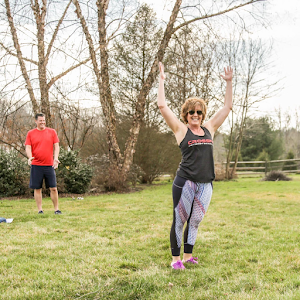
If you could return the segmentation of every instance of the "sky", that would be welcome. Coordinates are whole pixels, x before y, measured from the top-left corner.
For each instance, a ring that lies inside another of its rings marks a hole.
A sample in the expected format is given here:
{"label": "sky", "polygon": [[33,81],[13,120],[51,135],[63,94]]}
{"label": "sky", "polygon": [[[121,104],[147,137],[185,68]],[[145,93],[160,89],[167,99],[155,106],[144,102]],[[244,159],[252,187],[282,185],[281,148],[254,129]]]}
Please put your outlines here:
{"label": "sky", "polygon": [[283,112],[287,110],[293,114],[296,109],[300,110],[300,96],[299,92],[300,80],[300,61],[299,57],[300,51],[300,0],[294,0],[285,1],[279,0],[272,0],[273,4],[271,13],[273,24],[267,31],[273,39],[274,45],[274,62],[278,72],[282,77],[282,86],[283,88],[277,95],[261,104],[261,109],[267,113],[272,113],[274,107],[280,108]]}
{"label": "sky", "polygon": [[[292,126],[295,126],[295,119],[293,115],[297,109],[300,115],[300,94],[298,90],[300,86],[300,5],[300,0],[290,0],[286,1],[278,0],[269,0],[268,12],[269,24],[268,28],[262,28],[258,34],[263,37],[272,38],[273,42],[273,55],[272,60],[275,67],[274,71],[278,73],[279,78],[281,79],[280,84],[282,88],[276,95],[260,103],[255,112],[258,115],[265,115],[276,116],[275,109],[281,110],[282,114],[287,111],[292,115]],[[170,12],[166,10],[166,6],[170,8],[174,1],[166,0],[146,0],[154,9],[157,13],[158,17],[170,15]]]}

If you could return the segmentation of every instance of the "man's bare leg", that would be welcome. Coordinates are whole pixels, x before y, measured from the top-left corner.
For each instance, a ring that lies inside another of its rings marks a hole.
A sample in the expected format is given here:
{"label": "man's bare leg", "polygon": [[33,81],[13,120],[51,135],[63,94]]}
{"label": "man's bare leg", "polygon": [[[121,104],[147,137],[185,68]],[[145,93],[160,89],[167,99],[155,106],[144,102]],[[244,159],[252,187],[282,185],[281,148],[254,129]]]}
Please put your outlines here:
{"label": "man's bare leg", "polygon": [[34,189],[34,196],[38,209],[38,211],[42,211],[42,189]]}
{"label": "man's bare leg", "polygon": [[56,211],[59,210],[58,205],[58,191],[56,187],[52,188],[48,188],[50,189],[50,196],[54,206],[54,210]]}

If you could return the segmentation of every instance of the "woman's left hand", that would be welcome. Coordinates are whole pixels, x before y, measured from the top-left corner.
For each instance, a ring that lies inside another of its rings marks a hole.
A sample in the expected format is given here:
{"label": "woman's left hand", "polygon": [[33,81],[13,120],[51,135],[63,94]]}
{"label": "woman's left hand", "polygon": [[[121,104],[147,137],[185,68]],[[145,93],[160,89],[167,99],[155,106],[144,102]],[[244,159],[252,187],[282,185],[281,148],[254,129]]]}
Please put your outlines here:
{"label": "woman's left hand", "polygon": [[219,75],[226,81],[232,81],[233,75],[233,71],[232,67],[226,67],[228,68],[224,68],[225,74],[226,75]]}
{"label": "woman's left hand", "polygon": [[165,80],[166,77],[164,71],[164,66],[160,61],[159,63],[159,67],[160,75],[160,79]]}

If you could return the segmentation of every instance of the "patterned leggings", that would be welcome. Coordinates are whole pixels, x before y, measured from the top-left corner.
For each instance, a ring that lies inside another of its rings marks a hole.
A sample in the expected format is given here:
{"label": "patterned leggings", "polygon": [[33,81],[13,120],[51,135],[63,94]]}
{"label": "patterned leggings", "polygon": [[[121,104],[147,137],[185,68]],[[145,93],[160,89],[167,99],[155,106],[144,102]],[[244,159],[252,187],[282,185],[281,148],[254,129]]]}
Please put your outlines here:
{"label": "patterned leggings", "polygon": [[180,251],[182,240],[183,227],[186,221],[187,223],[184,234],[184,253],[192,253],[196,239],[199,225],[208,209],[212,195],[212,183],[199,183],[188,180],[178,176],[174,179],[172,191],[173,193],[173,221],[170,234],[170,239],[172,256],[180,256]]}

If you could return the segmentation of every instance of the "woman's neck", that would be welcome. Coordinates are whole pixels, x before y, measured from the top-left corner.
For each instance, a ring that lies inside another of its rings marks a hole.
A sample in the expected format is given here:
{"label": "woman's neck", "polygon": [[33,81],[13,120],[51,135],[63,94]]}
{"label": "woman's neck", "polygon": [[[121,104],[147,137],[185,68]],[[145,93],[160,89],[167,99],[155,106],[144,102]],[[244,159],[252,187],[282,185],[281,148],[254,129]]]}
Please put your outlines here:
{"label": "woman's neck", "polygon": [[198,135],[202,135],[204,134],[204,130],[202,129],[200,125],[194,126],[188,125],[188,127],[194,134]]}

